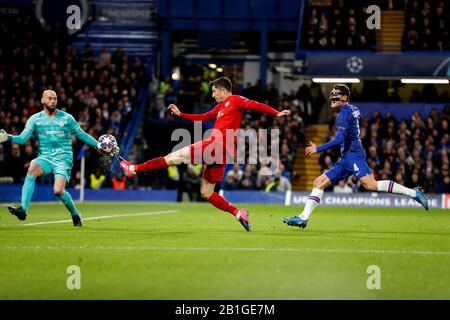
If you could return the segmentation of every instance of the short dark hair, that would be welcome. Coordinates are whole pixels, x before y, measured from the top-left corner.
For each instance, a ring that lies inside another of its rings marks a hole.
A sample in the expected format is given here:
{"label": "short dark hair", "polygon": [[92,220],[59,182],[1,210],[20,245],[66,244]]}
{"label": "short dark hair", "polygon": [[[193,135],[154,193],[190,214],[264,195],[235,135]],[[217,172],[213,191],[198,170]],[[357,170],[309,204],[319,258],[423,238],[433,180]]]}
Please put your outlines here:
{"label": "short dark hair", "polygon": [[335,84],[333,88],[334,89],[340,91],[340,95],[345,95],[349,97],[350,97],[350,90],[348,86],[344,84]]}
{"label": "short dark hair", "polygon": [[217,88],[224,88],[228,91],[231,92],[232,88],[232,84],[231,80],[227,77],[222,77],[218,78],[209,82],[209,83],[211,86],[215,86]]}

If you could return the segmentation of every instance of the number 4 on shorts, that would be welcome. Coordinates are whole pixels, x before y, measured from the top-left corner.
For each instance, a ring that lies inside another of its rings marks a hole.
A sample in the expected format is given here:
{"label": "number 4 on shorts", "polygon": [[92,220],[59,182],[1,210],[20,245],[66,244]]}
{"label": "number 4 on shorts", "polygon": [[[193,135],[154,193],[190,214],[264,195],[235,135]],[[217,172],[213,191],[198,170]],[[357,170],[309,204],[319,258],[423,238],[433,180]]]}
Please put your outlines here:
{"label": "number 4 on shorts", "polygon": [[359,171],[359,169],[357,165],[356,164],[355,162],[354,165],[354,171]]}

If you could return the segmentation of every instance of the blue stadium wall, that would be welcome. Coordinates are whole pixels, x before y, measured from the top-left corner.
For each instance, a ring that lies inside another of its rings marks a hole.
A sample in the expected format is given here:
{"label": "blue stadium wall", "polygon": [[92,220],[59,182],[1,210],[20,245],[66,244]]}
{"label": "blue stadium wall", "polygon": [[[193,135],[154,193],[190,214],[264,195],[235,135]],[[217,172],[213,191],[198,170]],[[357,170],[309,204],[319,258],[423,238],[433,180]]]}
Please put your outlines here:
{"label": "blue stadium wall", "polygon": [[[333,193],[325,193],[323,198],[321,204],[325,206],[344,206],[367,207],[413,208],[420,208],[420,205],[413,199],[403,196],[379,193],[368,193],[337,194]],[[177,196],[176,191],[166,190],[113,190],[109,189],[95,190],[87,189],[85,192],[85,201],[138,201],[161,202],[176,202]],[[275,192],[253,191],[224,191],[223,194],[226,199],[234,203],[249,203],[272,204],[299,206],[303,206],[308,198],[309,192]],[[12,185],[0,185],[0,202],[20,202],[21,189],[21,185]],[[38,185],[33,196],[32,201],[57,201],[54,195],[52,186],[42,186]],[[430,208],[450,209],[450,194],[429,195],[431,201]],[[67,191],[72,195],[75,200],[79,199],[80,194],[79,190],[71,189]]]}

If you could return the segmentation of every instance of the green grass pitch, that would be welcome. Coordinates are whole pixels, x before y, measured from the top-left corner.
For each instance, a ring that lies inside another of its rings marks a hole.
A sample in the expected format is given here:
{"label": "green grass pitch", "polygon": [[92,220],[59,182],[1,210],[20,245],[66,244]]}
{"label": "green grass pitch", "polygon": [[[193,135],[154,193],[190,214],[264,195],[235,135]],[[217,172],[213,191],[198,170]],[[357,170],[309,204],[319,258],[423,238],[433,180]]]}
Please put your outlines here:
{"label": "green grass pitch", "polygon": [[[441,210],[360,208],[318,207],[305,230],[285,226],[280,218],[294,215],[300,208],[271,205],[248,205],[254,232],[247,233],[233,217],[216,209],[207,203],[152,203],[148,202],[120,203],[86,203],[78,205],[85,220],[83,228],[74,228],[71,223],[37,224],[32,223],[71,219],[62,204],[56,203],[32,203],[28,219],[24,224],[8,213],[5,206],[0,207],[0,299],[450,299],[450,211]],[[69,276],[66,269],[71,265],[79,265],[81,274],[81,290],[68,290],[66,283]],[[371,274],[366,271],[372,264],[380,267],[381,289],[368,289],[367,282]]]}

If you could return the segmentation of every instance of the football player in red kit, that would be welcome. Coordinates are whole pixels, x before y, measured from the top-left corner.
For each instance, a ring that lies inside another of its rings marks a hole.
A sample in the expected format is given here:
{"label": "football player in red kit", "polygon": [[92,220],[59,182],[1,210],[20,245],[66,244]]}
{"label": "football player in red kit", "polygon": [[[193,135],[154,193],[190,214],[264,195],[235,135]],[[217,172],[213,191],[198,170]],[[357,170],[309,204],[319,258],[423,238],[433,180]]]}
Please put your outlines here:
{"label": "football player in red kit", "polygon": [[[219,103],[216,107],[204,114],[186,114],[181,112],[175,104],[169,105],[168,110],[174,115],[193,121],[205,121],[216,120],[212,133],[210,137],[162,157],[153,159],[141,164],[133,165],[123,159],[120,163],[121,167],[128,176],[132,176],[138,172],[151,170],[164,169],[171,165],[195,163],[201,163],[205,164],[202,176],[200,191],[201,196],[214,206],[233,215],[247,231],[251,231],[251,226],[249,220],[249,213],[247,209],[238,209],[214,191],[216,183],[221,183],[223,177],[227,154],[234,156],[236,149],[236,135],[230,133],[235,133],[240,127],[242,115],[245,109],[255,110],[281,117],[290,115],[290,110],[278,111],[269,106],[231,93],[232,85],[231,80],[225,76],[209,82],[212,87],[212,97]],[[208,154],[215,159],[207,159]]]}

